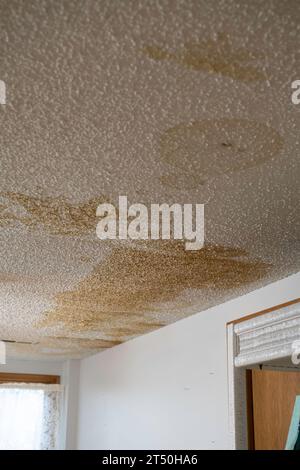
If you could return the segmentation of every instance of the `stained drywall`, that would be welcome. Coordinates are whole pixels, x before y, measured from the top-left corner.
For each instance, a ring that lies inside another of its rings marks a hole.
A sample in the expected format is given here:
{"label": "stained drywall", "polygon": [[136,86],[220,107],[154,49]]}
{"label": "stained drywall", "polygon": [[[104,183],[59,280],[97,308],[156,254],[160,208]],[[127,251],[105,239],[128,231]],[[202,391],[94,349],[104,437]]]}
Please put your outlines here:
{"label": "stained drywall", "polygon": [[265,56],[260,51],[252,51],[244,47],[232,47],[230,34],[221,33],[217,33],[215,38],[201,40],[197,42],[186,43],[180,49],[170,52],[159,46],[147,46],[143,49],[146,55],[155,60],[167,60],[194,70],[215,74],[220,74],[238,80],[249,82],[257,80],[264,80],[267,78],[261,64]]}
{"label": "stained drywall", "polygon": [[[299,54],[297,38],[300,15],[300,2],[275,0],[240,2],[235,0],[146,1],[86,1],[83,9],[81,1],[33,0],[29,2],[2,0],[0,4],[0,37],[1,79],[6,85],[6,105],[0,105],[0,161],[1,169],[0,208],[0,339],[8,340],[8,354],[30,357],[78,357],[100,351],[235,297],[299,270],[299,110],[290,100],[290,83],[296,77]],[[96,236],[96,206],[102,202],[117,204],[120,195],[127,195],[129,203],[205,204],[205,248],[196,254],[186,253],[175,243],[100,241]]]}
{"label": "stained drywall", "polygon": [[[52,326],[61,323],[65,331],[97,331],[104,334],[112,340],[123,341],[138,334],[145,333],[161,326],[159,319],[164,312],[166,302],[171,302],[188,289],[200,289],[209,288],[217,290],[226,290],[238,287],[263,278],[271,267],[260,260],[250,259],[243,250],[219,246],[208,246],[198,251],[185,251],[184,245],[177,242],[161,243],[148,243],[136,248],[115,248],[107,259],[94,269],[92,273],[72,290],[57,295],[57,307],[46,314],[37,326]],[[187,307],[193,307],[192,301],[183,295],[179,305],[175,302],[171,308],[175,313],[181,310],[185,301]],[[100,347],[106,347],[105,341],[94,340],[95,346],[98,341]],[[107,340],[107,347],[114,344]]]}
{"label": "stained drywall", "polygon": [[55,197],[31,196],[29,194],[13,192],[5,192],[0,194],[5,203],[0,206],[0,227],[15,227],[18,223],[32,230],[38,230],[42,229],[54,235],[62,235],[79,236],[87,232],[95,230],[96,220],[96,210],[99,204],[109,202],[101,195],[82,203],[75,204],[68,201],[62,196]]}
{"label": "stained drywall", "polygon": [[[278,132],[267,125],[255,121],[239,119],[219,119],[213,120],[196,121],[178,125],[166,131],[160,139],[161,159],[167,162],[170,167],[170,172],[160,178],[162,182],[186,189],[203,185],[213,178],[222,175],[231,175],[236,172],[249,169],[267,163],[272,166],[272,159],[276,157],[283,148],[284,144],[283,140]],[[178,173],[180,174],[180,182],[176,182]]]}

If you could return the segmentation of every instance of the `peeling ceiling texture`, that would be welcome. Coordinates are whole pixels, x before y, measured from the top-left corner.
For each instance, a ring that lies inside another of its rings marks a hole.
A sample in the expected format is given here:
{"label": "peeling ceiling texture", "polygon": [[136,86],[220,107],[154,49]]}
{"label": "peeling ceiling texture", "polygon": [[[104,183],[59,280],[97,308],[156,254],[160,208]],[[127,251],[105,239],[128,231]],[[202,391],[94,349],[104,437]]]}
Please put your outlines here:
{"label": "peeling ceiling texture", "polygon": [[[291,82],[300,78],[300,2],[296,0],[106,0],[0,0],[0,79],[6,83],[6,105],[0,105],[0,179],[0,339],[7,340],[9,355],[27,357],[80,357],[108,348],[299,271],[299,151],[300,107],[291,102]],[[129,203],[205,204],[205,247],[198,251],[185,251],[180,241],[153,241],[99,240],[96,235],[96,206],[104,201],[118,205],[119,195],[127,195]]]}

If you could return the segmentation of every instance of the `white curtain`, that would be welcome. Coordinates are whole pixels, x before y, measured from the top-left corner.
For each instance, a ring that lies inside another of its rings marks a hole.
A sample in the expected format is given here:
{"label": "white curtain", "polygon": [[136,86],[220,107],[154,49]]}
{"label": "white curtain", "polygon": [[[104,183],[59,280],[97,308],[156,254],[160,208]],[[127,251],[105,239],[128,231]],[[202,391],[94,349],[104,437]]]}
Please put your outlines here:
{"label": "white curtain", "polygon": [[29,383],[13,384],[0,384],[0,450],[50,450],[58,448],[59,426],[60,422],[63,386],[57,385],[30,384]]}

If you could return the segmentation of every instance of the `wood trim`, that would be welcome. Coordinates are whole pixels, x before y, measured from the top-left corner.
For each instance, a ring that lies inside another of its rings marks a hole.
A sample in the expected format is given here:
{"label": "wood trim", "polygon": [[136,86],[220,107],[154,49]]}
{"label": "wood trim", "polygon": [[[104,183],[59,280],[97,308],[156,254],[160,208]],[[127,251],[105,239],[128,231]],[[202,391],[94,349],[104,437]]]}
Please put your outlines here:
{"label": "wood trim", "polygon": [[32,383],[53,384],[60,384],[60,376],[54,375],[29,374],[9,373],[0,373],[0,383],[11,383],[9,382],[18,383]]}
{"label": "wood trim", "polygon": [[296,299],[292,300],[282,304],[277,305],[261,311],[248,315],[232,321],[228,322],[227,325],[233,324],[237,324],[254,318],[271,312],[300,302],[300,297]]}
{"label": "wood trim", "polygon": [[248,369],[246,371],[246,390],[247,412],[247,420],[248,442],[248,450],[255,450],[255,444],[254,423],[253,400],[253,393],[252,374],[252,370]]}

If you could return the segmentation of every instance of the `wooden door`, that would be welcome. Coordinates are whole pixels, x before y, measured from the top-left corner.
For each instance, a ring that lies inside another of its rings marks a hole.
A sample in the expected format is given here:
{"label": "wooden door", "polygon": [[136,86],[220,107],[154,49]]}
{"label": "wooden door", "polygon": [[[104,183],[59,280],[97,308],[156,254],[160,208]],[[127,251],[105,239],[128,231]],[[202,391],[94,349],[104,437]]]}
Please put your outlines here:
{"label": "wooden door", "polygon": [[252,370],[252,384],[253,432],[254,450],[283,450],[285,446],[294,405],[296,395],[300,395],[300,372],[271,371],[269,370]]}

